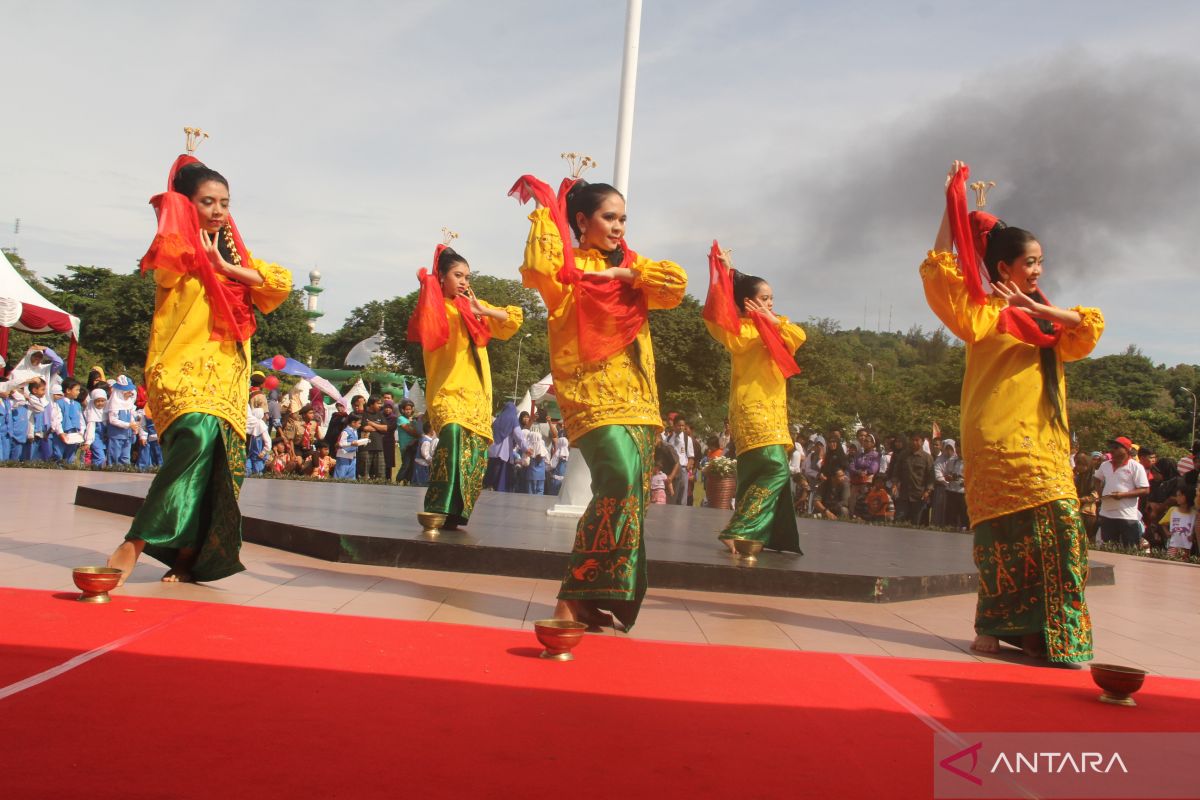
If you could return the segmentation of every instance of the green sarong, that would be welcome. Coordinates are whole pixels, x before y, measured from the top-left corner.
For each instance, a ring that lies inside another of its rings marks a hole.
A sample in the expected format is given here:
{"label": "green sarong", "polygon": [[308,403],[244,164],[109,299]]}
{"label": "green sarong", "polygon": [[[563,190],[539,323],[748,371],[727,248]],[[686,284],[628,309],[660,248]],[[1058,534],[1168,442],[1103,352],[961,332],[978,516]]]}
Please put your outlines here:
{"label": "green sarong", "polygon": [[979,571],[979,585],[975,632],[1005,639],[1043,632],[1048,660],[1060,662],[1090,660],[1093,656],[1092,626],[1084,595],[1087,573],[1087,539],[1075,499],[1062,499],[981,523],[974,527],[974,559]]}
{"label": "green sarong", "polygon": [[126,540],[145,541],[145,553],[171,567],[175,566],[181,549],[186,548],[197,551],[190,573],[196,581],[213,581],[244,570],[239,558],[242,520],[237,501],[245,474],[245,433],[232,428],[224,419],[194,411],[180,416],[161,435],[163,463],[151,484],[144,503],[132,521]]}
{"label": "green sarong", "polygon": [[628,631],[634,624],[647,588],[644,518],[656,433],[651,426],[605,425],[588,432],[575,442],[591,472],[592,499],[578,524],[576,536],[558,599],[588,601],[592,608],[611,612]]}
{"label": "green sarong", "polygon": [[456,423],[448,423],[441,428],[437,445],[431,461],[428,487],[424,501],[425,512],[446,514],[448,528],[467,524],[482,488],[488,460],[488,440]]}
{"label": "green sarong", "polygon": [[719,539],[749,539],[763,542],[766,549],[791,552],[802,554],[799,545],[796,517],[792,496],[790,471],[786,449],[783,445],[770,445],[737,454],[737,471],[738,479],[735,512]]}

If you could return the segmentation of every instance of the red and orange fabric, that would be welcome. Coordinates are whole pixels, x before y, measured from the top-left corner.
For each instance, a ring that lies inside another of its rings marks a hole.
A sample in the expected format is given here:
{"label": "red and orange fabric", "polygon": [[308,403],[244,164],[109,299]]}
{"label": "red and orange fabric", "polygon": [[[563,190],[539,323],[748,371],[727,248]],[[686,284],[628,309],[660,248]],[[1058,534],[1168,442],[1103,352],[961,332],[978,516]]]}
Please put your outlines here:
{"label": "red and orange fabric", "polygon": [[[445,300],[437,270],[438,260],[447,246],[440,243],[435,250],[431,269],[421,269],[417,275],[420,287],[417,305],[409,321],[407,335],[408,341],[420,343],[425,350],[436,350],[445,345],[449,338],[449,321],[446,311]],[[481,319],[472,311],[469,298],[460,294],[452,302],[459,311],[469,335],[476,346],[485,347],[490,341],[491,331],[487,322]]]}
{"label": "red and orange fabric", "polygon": [[[987,302],[988,292],[984,285],[985,266],[984,259],[991,234],[999,220],[993,215],[978,211],[967,213],[966,185],[970,175],[969,167],[964,164],[951,179],[946,188],[947,211],[951,232],[968,295],[975,304],[982,305]],[[1062,334],[1062,325],[1051,323],[1052,332],[1047,333],[1042,330],[1037,321],[1027,313],[1012,307],[1006,307],[1000,314],[997,326],[1000,332],[1009,334],[1026,343],[1042,348],[1056,346]]]}
{"label": "red and orange fabric", "polygon": [[[648,319],[648,308],[644,294],[628,283],[617,279],[599,280],[583,279],[583,272],[576,266],[567,211],[567,195],[578,179],[567,178],[563,180],[556,196],[547,184],[531,175],[523,175],[508,192],[522,204],[532,199],[548,210],[559,232],[563,249],[563,262],[557,277],[562,284],[575,286],[581,359],[586,362],[602,361],[632,343]],[[638,256],[622,240],[623,258],[620,267],[629,268]]]}
{"label": "red and orange fabric", "polygon": [[[198,214],[190,199],[172,189],[176,173],[187,164],[200,163],[195,157],[185,154],[178,157],[170,170],[166,192],[150,198],[158,221],[157,231],[150,247],[140,262],[141,270],[165,270],[195,277],[203,284],[206,297],[213,311],[211,339],[221,341],[247,342],[256,330],[250,287],[221,277],[213,268],[201,244]],[[249,266],[252,262],[231,215],[228,220],[237,252],[243,265]]]}
{"label": "red and orange fabric", "polygon": [[[741,331],[741,321],[734,297],[732,272],[719,257],[721,252],[718,242],[714,240],[709,256],[710,284],[702,314],[703,318],[736,336]],[[758,312],[751,311],[746,315],[754,324],[767,351],[785,379],[799,374],[801,370],[795,361],[794,352],[789,351],[777,327],[770,322],[766,316]]]}

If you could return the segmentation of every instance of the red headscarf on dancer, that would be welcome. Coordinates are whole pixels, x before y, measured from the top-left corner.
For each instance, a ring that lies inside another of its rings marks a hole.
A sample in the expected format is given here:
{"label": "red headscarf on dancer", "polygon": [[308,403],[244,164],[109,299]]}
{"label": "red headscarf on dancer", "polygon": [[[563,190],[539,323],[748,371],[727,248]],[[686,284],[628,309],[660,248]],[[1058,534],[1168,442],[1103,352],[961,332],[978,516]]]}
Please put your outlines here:
{"label": "red headscarf on dancer", "polygon": [[[563,263],[557,274],[557,280],[565,286],[574,286],[581,360],[586,363],[604,360],[631,344],[648,319],[648,309],[644,294],[628,283],[615,278],[604,280],[583,280],[584,272],[576,266],[567,210],[567,196],[580,180],[576,178],[563,179],[556,197],[548,185],[531,175],[523,175],[507,193],[524,205],[531,197],[547,209],[559,233],[563,249]],[[636,260],[637,254],[622,241],[623,259],[619,267],[627,268]]]}
{"label": "red headscarf on dancer", "polygon": [[[420,343],[425,350],[435,350],[445,345],[449,337],[449,322],[444,303],[445,299],[438,272],[438,262],[447,245],[439,244],[435,250],[431,271],[423,268],[417,274],[420,287],[416,308],[410,318],[407,333],[407,341]],[[461,316],[471,339],[476,346],[484,347],[489,343],[491,336],[489,325],[472,311],[469,298],[459,294],[453,301]]]}
{"label": "red headscarf on dancer", "polygon": [[[966,183],[970,174],[969,167],[964,164],[951,179],[946,190],[947,212],[954,244],[959,256],[960,267],[969,297],[974,303],[981,305],[987,303],[988,293],[984,286],[985,264],[984,259],[993,231],[1005,224],[993,215],[978,211],[967,213]],[[1010,306],[1000,313],[998,329],[1022,341],[1040,348],[1054,347],[1062,334],[1062,325],[1050,322],[1051,332],[1044,332],[1038,321],[1025,312]],[[1049,304],[1043,293],[1041,300]]]}
{"label": "red headscarf on dancer", "polygon": [[[166,192],[152,197],[149,203],[154,207],[158,223],[158,229],[150,247],[139,263],[142,271],[163,269],[200,279],[213,312],[211,339],[215,340],[246,342],[256,330],[250,287],[221,277],[214,270],[202,246],[198,214],[191,200],[173,189],[174,180],[180,169],[189,164],[202,162],[189,154],[178,156],[170,171]],[[230,227],[236,251],[243,265],[249,266],[251,262],[233,218],[229,216],[226,224]]]}
{"label": "red headscarf on dancer", "polygon": [[[703,318],[735,335],[740,333],[741,323],[734,295],[732,272],[720,258],[720,250],[718,242],[714,240],[709,256],[710,280],[709,288],[702,314]],[[793,353],[789,352],[776,326],[772,324],[764,314],[750,310],[747,315],[754,323],[760,335],[761,341],[785,379],[800,374],[801,370],[796,363]]]}

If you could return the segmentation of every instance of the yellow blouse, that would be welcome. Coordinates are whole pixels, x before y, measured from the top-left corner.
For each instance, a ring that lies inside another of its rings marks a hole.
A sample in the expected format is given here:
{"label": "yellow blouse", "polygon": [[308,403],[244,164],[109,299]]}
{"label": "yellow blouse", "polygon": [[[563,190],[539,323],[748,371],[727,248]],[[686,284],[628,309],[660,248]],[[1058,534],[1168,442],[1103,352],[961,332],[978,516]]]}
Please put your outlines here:
{"label": "yellow blouse", "polygon": [[[629,347],[602,361],[582,363],[580,359],[574,289],[559,282],[556,275],[563,262],[562,240],[547,209],[539,208],[528,216],[532,224],[521,269],[524,285],[539,291],[548,310],[548,326],[551,366],[557,400],[562,411],[569,439],[574,440],[603,425],[649,425],[661,430],[661,417],[655,377],[655,365],[648,322],[637,334],[636,342],[640,351],[640,370],[634,360],[634,347]],[[677,306],[685,293],[687,277],[680,265],[667,261],[653,261],[639,256],[631,267],[637,276],[632,287],[644,291],[649,309],[665,309]],[[576,266],[585,273],[602,271],[610,266],[599,251],[592,249],[575,249]]]}
{"label": "yellow blouse", "polygon": [[[763,344],[757,327],[751,319],[741,318],[741,330],[735,335],[724,328],[705,320],[710,334],[730,352],[732,367],[729,407],[731,429],[737,453],[776,444],[792,447],[793,441],[789,433],[786,391],[786,380]],[[777,315],[782,342],[792,353],[806,341],[806,335],[802,328]]]}
{"label": "yellow blouse", "polygon": [[[163,433],[181,415],[193,412],[210,414],[225,420],[240,433],[246,426],[250,373],[252,369],[250,342],[216,341],[210,338],[213,313],[200,279],[163,268],[154,271],[157,286],[155,307],[145,368],[148,402],[159,433]],[[291,272],[282,267],[251,258],[251,265],[263,278],[263,285],[251,289],[252,304],[265,314],[271,312],[286,300],[292,288]]]}
{"label": "yellow blouse", "polygon": [[[966,500],[973,525],[1057,500],[1077,497],[1070,462],[1071,443],[1067,429],[1052,423],[1052,412],[1043,398],[1038,348],[997,330],[999,315],[1007,303],[994,295],[983,305],[975,304],[968,295],[954,253],[931,251],[920,269],[928,305],[951,332],[966,343],[966,365],[961,398],[961,454],[963,458]],[[1083,320],[1076,328],[1064,328],[1056,349],[1060,363],[1085,358],[1096,346],[1105,325],[1099,309],[1076,307]],[[1061,365],[1058,370],[1059,392],[1066,421],[1066,389]]]}
{"label": "yellow blouse", "polygon": [[[426,394],[431,425],[436,433],[446,424],[455,423],[491,441],[492,437],[492,381],[487,348],[474,346],[456,304],[446,299],[444,303],[449,324],[449,338],[441,348],[423,351],[426,374]],[[507,320],[486,318],[493,338],[506,340],[516,333],[523,321],[523,310],[517,306],[506,306]],[[474,348],[479,357],[479,369],[467,348]],[[489,309],[498,308],[480,300],[480,305]]]}

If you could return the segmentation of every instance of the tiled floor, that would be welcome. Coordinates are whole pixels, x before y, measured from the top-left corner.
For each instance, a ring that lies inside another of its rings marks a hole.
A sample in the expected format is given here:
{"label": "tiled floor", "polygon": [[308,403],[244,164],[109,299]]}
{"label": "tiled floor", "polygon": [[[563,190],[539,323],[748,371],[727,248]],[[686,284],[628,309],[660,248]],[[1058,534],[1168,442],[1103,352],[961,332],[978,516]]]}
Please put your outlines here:
{"label": "tiled floor", "polygon": [[[241,552],[247,571],[210,585],[163,584],[158,580],[165,568],[144,558],[123,590],[124,594],[240,604],[305,611],[522,628],[552,613],[557,582],[497,576],[336,564],[248,544]],[[967,661],[987,659],[970,652],[974,596],[965,595],[889,604],[869,604],[651,588],[631,638]],[[100,474],[0,468],[0,586],[53,590],[72,590],[70,567],[102,563],[128,528],[129,518],[72,505],[77,482],[124,478]],[[1087,595],[1095,628],[1096,659],[1138,666],[1159,674],[1200,679],[1200,567],[1096,552],[1092,558],[1115,564],[1117,585],[1090,589]]]}

